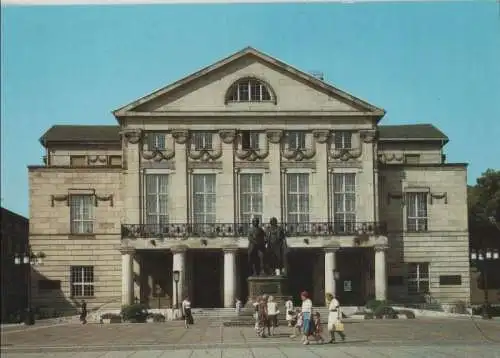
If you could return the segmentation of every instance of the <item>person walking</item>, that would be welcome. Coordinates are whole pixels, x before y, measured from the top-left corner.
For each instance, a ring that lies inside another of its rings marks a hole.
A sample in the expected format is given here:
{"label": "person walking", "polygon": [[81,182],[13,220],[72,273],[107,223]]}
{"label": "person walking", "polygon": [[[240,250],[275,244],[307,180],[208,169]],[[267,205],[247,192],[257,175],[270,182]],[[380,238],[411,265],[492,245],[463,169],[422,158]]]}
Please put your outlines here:
{"label": "person walking", "polygon": [[268,297],[264,296],[259,298],[259,302],[257,306],[258,328],[258,332],[257,332],[259,337],[264,338],[266,337],[265,333],[265,329],[267,322],[267,298]]}
{"label": "person walking", "polygon": [[87,322],[86,318],[87,318],[88,311],[87,310],[87,304],[85,300],[82,300],[81,302],[81,306],[80,321],[83,323],[81,324],[86,324]]}
{"label": "person walking", "polygon": [[313,335],[317,343],[319,341],[322,345],[324,342],[324,340],[322,336],[322,326],[321,317],[319,312],[315,312],[314,316],[313,317],[313,325],[314,329],[313,331]]}
{"label": "person walking", "polygon": [[269,295],[267,303],[267,321],[268,335],[270,336],[274,336],[275,330],[278,324],[278,316],[279,312],[277,302],[274,301],[274,297]]}
{"label": "person walking", "polygon": [[297,308],[292,317],[293,317],[291,322],[292,326],[292,331],[290,337],[291,338],[295,338],[300,335],[303,323],[302,317],[302,313],[301,313],[299,308]]}
{"label": "person walking", "polygon": [[326,296],[328,302],[329,302],[328,306],[329,310],[328,323],[328,330],[330,334],[330,341],[327,343],[335,343],[335,333],[337,332],[340,336],[343,342],[345,340],[346,336],[344,332],[344,329],[342,321],[342,314],[340,304],[337,298],[333,294],[329,293]]}
{"label": "person walking", "polygon": [[188,326],[194,324],[194,320],[192,314],[191,307],[191,303],[189,299],[189,297],[185,297],[185,298],[182,302],[182,306],[181,304],[183,319],[184,317],[185,328],[186,328],[190,327]]}
{"label": "person walking", "polygon": [[313,325],[311,320],[312,310],[312,302],[309,297],[308,291],[303,291],[301,294],[302,306],[301,310],[303,322],[303,344],[308,346],[309,342],[309,338],[313,332]]}
{"label": "person walking", "polygon": [[285,304],[285,316],[288,326],[288,327],[292,327],[292,321],[294,313],[294,308],[292,300],[292,297],[288,296],[286,301]]}

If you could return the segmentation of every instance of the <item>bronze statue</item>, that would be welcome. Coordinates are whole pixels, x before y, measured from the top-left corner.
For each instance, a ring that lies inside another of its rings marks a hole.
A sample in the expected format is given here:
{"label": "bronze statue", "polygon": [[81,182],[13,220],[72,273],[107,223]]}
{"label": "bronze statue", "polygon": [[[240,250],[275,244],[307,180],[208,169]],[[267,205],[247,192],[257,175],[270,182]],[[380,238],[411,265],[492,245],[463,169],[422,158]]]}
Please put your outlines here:
{"label": "bronze statue", "polygon": [[248,262],[253,276],[257,275],[261,275],[261,273],[264,273],[264,259],[266,252],[266,245],[265,234],[264,230],[260,226],[259,219],[255,218],[252,221],[252,227],[249,233],[248,240]]}
{"label": "bronze statue", "polygon": [[287,247],[286,236],[284,231],[278,224],[278,220],[274,217],[270,219],[270,226],[266,234],[267,253],[268,261],[271,271],[272,269],[273,274],[279,270],[279,274],[282,274],[287,268],[287,259],[286,261]]}

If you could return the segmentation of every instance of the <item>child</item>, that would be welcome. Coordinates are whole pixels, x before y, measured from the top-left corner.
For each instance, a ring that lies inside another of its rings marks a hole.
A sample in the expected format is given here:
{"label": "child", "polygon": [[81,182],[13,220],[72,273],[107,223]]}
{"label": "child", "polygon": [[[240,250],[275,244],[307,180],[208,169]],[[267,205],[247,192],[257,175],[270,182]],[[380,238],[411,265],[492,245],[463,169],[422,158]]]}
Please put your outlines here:
{"label": "child", "polygon": [[291,323],[292,329],[292,333],[290,337],[290,338],[294,338],[301,334],[302,325],[303,321],[302,312],[301,314],[300,309],[297,308],[293,313]]}
{"label": "child", "polygon": [[259,334],[259,304],[258,299],[254,299],[253,303],[254,311],[255,327],[255,331],[258,336]]}
{"label": "child", "polygon": [[324,342],[324,340],[321,334],[322,332],[321,321],[319,312],[315,312],[313,319],[313,324],[314,330],[313,335],[316,341],[320,341],[321,344],[325,343]]}

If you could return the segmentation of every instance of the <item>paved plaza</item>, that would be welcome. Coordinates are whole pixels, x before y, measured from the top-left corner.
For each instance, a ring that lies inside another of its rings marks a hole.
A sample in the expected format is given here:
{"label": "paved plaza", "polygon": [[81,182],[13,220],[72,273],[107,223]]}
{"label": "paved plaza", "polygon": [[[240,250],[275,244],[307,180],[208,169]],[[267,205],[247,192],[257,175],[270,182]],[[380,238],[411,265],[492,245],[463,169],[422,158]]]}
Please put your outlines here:
{"label": "paved plaza", "polygon": [[375,320],[371,321],[346,322],[347,342],[333,345],[312,343],[308,346],[301,345],[299,341],[288,338],[288,327],[281,327],[277,336],[262,339],[257,337],[251,327],[224,327],[220,322],[202,318],[192,327],[185,329],[180,322],[172,322],[153,324],[112,324],[108,325],[90,324],[85,326],[76,324],[63,324],[51,326],[9,327],[2,330],[2,356],[11,358],[26,357],[68,357],[97,358],[126,357],[130,358],[147,357],[192,358],[198,357],[239,358],[264,358],[353,357],[500,357],[500,322],[462,319]]}

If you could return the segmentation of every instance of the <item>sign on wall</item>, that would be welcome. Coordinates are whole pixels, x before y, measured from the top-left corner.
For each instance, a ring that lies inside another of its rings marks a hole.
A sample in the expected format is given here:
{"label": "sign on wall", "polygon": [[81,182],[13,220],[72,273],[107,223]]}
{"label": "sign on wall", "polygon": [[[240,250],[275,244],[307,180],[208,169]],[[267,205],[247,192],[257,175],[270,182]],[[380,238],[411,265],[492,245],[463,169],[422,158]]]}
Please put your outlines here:
{"label": "sign on wall", "polygon": [[348,280],[350,281],[343,281],[344,291],[345,292],[351,292],[352,290],[352,281]]}

